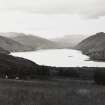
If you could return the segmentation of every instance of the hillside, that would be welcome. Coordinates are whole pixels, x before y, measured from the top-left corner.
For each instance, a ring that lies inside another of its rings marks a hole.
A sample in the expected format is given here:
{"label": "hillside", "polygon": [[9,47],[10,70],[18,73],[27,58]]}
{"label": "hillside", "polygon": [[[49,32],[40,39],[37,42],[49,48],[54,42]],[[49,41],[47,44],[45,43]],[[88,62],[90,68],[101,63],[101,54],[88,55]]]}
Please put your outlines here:
{"label": "hillside", "polygon": [[10,52],[6,50],[5,50],[2,48],[0,48],[0,54],[9,54]]}
{"label": "hillside", "polygon": [[105,33],[101,32],[100,33],[96,33],[96,34],[91,36],[79,43],[76,47],[76,49],[78,49],[82,51],[83,51],[83,53],[87,54],[92,58],[98,60],[105,60],[105,52],[104,54],[105,50]]}
{"label": "hillside", "polygon": [[35,74],[32,72],[36,72],[35,71],[38,66],[38,65],[29,60],[23,58],[11,56],[12,55],[2,54],[0,52],[0,78],[5,78],[6,74],[9,78],[16,78],[17,77],[24,78],[28,76],[30,76],[30,72],[32,77],[32,74]]}
{"label": "hillside", "polygon": [[88,36],[85,35],[66,35],[63,37],[52,39],[54,41],[60,45],[61,45],[62,48],[72,48],[82,41],[84,39]]}
{"label": "hillside", "polygon": [[27,35],[23,33],[17,33],[12,32],[8,33],[1,34],[4,35],[12,39],[13,40],[14,40],[20,43],[25,46],[28,46],[34,49],[34,50],[39,49],[46,49],[53,48],[57,48],[60,46],[58,45],[54,42],[47,39],[32,35]]}
{"label": "hillside", "polygon": [[0,46],[1,48],[10,52],[14,52],[25,51],[29,51],[33,49],[27,46],[25,46],[13,40],[3,36],[0,36]]}

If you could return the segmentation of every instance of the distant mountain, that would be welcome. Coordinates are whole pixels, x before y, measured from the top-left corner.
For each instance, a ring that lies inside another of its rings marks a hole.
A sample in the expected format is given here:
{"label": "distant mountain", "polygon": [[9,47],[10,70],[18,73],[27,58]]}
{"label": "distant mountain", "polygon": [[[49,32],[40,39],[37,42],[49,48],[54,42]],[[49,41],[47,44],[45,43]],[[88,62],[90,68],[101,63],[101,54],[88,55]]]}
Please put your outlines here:
{"label": "distant mountain", "polygon": [[9,54],[10,52],[6,50],[5,50],[2,48],[0,48],[0,54]]}
{"label": "distant mountain", "polygon": [[26,51],[29,51],[33,49],[27,46],[25,46],[11,39],[1,36],[0,37],[0,48],[1,48],[7,51],[12,52]]}
{"label": "distant mountain", "polygon": [[82,52],[88,55],[92,58],[98,60],[105,60],[105,33],[101,32],[100,33],[96,33],[96,34],[91,36],[87,38],[81,42],[76,46],[76,49],[78,49],[82,51],[84,51]]}
{"label": "distant mountain", "polygon": [[66,36],[58,38],[52,39],[52,41],[54,41],[60,45],[63,47],[61,48],[72,48],[78,44],[80,42],[88,36],[82,35],[66,35]]}
{"label": "distant mountain", "polygon": [[20,43],[25,46],[27,46],[33,48],[33,50],[40,49],[44,49],[57,48],[60,46],[56,44],[58,43],[56,43],[47,39],[36,36],[29,34],[31,35],[27,35],[23,33],[19,33],[9,32],[11,33],[2,34],[12,39],[13,40],[14,40]]}

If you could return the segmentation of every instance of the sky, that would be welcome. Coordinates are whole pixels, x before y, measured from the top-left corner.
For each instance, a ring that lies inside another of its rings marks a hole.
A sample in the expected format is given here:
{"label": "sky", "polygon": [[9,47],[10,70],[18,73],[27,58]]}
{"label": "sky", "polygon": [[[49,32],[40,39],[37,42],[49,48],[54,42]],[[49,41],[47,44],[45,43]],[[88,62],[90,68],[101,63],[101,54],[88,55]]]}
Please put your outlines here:
{"label": "sky", "polygon": [[22,32],[28,34],[35,34],[35,35],[48,38],[61,37],[65,35],[75,35],[79,34],[90,35],[99,32],[105,32],[105,0],[0,0],[0,32]]}

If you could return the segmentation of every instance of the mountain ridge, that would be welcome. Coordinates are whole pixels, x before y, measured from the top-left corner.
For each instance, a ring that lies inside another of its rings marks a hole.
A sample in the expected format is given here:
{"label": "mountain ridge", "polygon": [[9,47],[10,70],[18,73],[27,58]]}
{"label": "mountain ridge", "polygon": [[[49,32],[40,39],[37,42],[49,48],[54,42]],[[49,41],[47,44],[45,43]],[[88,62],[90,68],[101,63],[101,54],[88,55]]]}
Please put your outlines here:
{"label": "mountain ridge", "polygon": [[[11,32],[10,33],[2,33],[2,35],[7,37],[15,41],[18,42],[23,45],[26,46],[33,48],[33,50],[42,49],[49,49],[52,48],[50,49],[55,48],[59,48],[59,45],[56,43],[52,41],[45,38],[44,38],[30,34],[19,33]],[[5,35],[7,34],[7,36]]]}
{"label": "mountain ridge", "polygon": [[10,52],[14,52],[25,51],[30,51],[32,49],[19,43],[9,38],[5,37],[1,35],[0,36],[0,46],[1,48]]}
{"label": "mountain ridge", "polygon": [[78,44],[75,48],[82,51],[83,53],[88,55],[92,58],[96,60],[105,60],[105,33],[104,32],[100,32],[98,33],[97,33],[87,38]]}
{"label": "mountain ridge", "polygon": [[66,35],[62,37],[52,39],[52,41],[54,41],[61,45],[63,49],[64,48],[73,48],[80,42],[88,36],[82,35],[78,35],[80,34],[76,35]]}

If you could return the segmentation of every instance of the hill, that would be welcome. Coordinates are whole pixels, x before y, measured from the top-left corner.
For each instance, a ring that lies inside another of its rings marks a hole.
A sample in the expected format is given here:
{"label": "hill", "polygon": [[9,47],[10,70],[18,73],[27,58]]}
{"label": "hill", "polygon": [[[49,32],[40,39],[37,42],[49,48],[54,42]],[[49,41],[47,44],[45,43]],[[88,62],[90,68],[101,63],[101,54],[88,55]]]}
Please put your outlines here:
{"label": "hill", "polygon": [[3,54],[9,54],[10,52],[6,50],[5,50],[2,48],[0,48],[0,53]]}
{"label": "hill", "polygon": [[76,46],[76,49],[83,51],[83,53],[87,54],[88,55],[92,58],[98,60],[105,60],[105,52],[104,54],[105,50],[105,33],[101,32],[100,33],[96,33],[96,34],[91,36],[87,38],[81,42]]}
{"label": "hill", "polygon": [[33,48],[33,50],[39,49],[43,49],[58,48],[59,47],[56,43],[47,39],[43,38],[33,35],[29,34],[30,35],[27,35],[23,33],[17,33],[12,32],[8,33],[2,34],[12,39],[13,40],[14,40],[20,43],[25,46],[27,46]]}
{"label": "hill", "polygon": [[25,51],[31,51],[33,49],[27,46],[25,46],[21,44],[20,43],[13,40],[9,38],[2,36],[0,36],[0,46],[1,48],[10,52],[14,52]]}
{"label": "hill", "polygon": [[29,60],[23,58],[11,56],[12,55],[2,54],[0,52],[0,78],[5,78],[6,74],[9,78],[17,78],[15,77],[26,78],[28,76],[29,77],[30,76],[31,78],[32,74],[34,75],[36,73],[34,73],[36,69],[38,66],[38,65]]}
{"label": "hill", "polygon": [[86,36],[84,35],[66,35],[63,37],[52,39],[52,41],[54,41],[59,44],[62,48],[72,48],[82,41],[82,40],[86,38]]}

